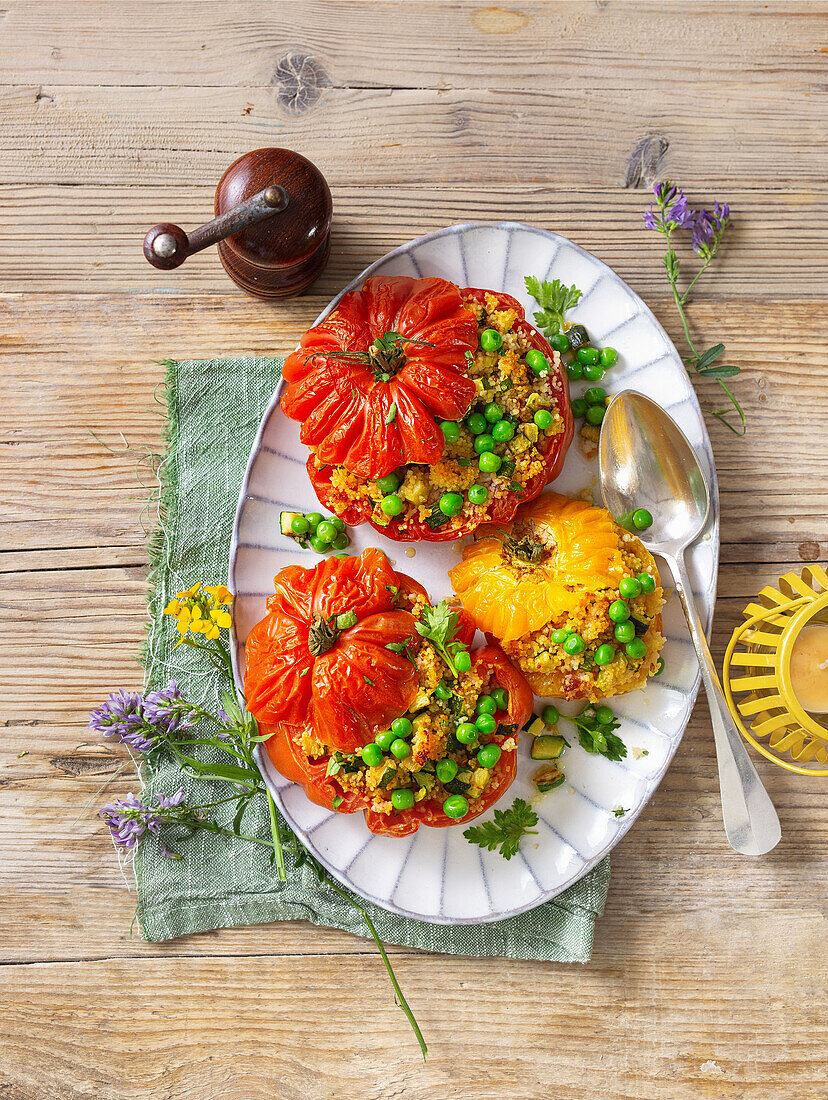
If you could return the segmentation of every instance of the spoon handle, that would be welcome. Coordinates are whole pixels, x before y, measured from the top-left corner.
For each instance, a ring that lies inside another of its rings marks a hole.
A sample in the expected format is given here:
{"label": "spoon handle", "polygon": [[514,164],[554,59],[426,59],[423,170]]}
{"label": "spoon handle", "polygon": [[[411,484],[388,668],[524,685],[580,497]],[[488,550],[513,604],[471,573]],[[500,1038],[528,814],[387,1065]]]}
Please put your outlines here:
{"label": "spoon handle", "polygon": [[683,552],[676,557],[667,557],[687,620],[709,702],[717,757],[724,824],[728,841],[736,851],[746,855],[762,855],[773,849],[781,839],[781,828],[776,811],[751,761],[744,743],[730,715],[695,602]]}

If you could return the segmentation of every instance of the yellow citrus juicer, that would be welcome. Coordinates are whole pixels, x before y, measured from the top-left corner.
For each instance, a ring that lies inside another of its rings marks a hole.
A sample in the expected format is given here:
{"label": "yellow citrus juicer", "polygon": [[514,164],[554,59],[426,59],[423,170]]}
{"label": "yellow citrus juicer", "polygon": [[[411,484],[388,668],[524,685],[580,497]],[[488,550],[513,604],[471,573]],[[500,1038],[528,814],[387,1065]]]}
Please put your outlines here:
{"label": "yellow citrus juicer", "polygon": [[[799,641],[801,648],[805,627],[821,626],[828,630],[828,575],[821,566],[812,565],[804,568],[800,575],[789,573],[779,578],[777,587],[766,586],[744,610],[745,621],[734,631],[725,654],[723,670],[724,691],[733,718],[746,740],[768,759],[788,770],[807,775],[828,776],[828,714],[804,709],[792,674],[792,657]],[[733,695],[743,696],[737,704]]]}

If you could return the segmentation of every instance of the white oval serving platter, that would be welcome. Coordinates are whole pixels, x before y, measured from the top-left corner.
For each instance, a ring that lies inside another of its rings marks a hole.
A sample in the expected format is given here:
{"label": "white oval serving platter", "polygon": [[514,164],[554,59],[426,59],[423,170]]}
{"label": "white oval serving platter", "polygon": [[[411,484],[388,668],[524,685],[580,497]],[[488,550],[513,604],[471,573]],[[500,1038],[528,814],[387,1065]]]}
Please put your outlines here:
{"label": "white oval serving platter", "polygon": [[[402,915],[445,924],[494,921],[518,914],[556,896],[588,872],[628,831],[664,775],[689,719],[701,677],[677,598],[671,598],[664,611],[665,671],[642,690],[611,701],[629,754],[618,764],[582,751],[570,723],[560,727],[572,744],[561,761],[567,783],[532,803],[540,817],[537,836],[527,836],[510,862],[467,842],[461,828],[422,828],[410,838],[373,837],[360,814],[340,815],[310,803],[302,789],[279,776],[260,746],[258,763],[284,817],[310,851],[337,880],[371,902]],[[610,393],[631,387],[655,399],[679,424],[699,456],[711,487],[712,507],[706,530],[687,557],[701,611],[710,623],[715,598],[719,541],[718,497],[712,451],[697,399],[677,351],[647,306],[609,267],[565,238],[521,223],[479,223],[452,226],[412,241],[380,258],[344,288],[314,323],[324,319],[342,295],[375,274],[443,277],[458,284],[507,291],[522,303],[530,320],[536,306],[524,289],[525,274],[577,284],[584,296],[568,318],[583,323],[598,345],[616,347],[620,358],[602,383]],[[232,541],[228,585],[235,594],[233,647],[237,682],[243,677],[245,640],[252,626],[264,616],[274,574],[289,564],[314,565],[320,558],[280,535],[279,516],[282,509],[307,511],[318,504],[305,472],[307,450],[299,443],[299,427],[279,412],[280,384],[260,424],[241,489]],[[353,553],[372,545],[384,550],[397,567],[422,582],[435,602],[451,593],[446,572],[459,560],[462,544],[403,544],[387,539],[365,524],[351,532]],[[588,488],[600,504],[596,456],[588,460],[582,452],[577,431],[555,490],[574,496]],[[501,808],[537,794],[529,776],[536,767],[525,741],[520,745],[518,778],[497,804]],[[562,713],[572,713],[580,706],[558,704]]]}

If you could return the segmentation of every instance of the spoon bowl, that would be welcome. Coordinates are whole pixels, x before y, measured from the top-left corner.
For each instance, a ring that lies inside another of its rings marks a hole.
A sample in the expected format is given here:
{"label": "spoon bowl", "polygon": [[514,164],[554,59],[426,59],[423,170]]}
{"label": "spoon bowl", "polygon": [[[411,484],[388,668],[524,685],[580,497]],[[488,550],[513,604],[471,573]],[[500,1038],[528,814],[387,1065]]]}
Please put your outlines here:
{"label": "spoon bowl", "polygon": [[653,515],[653,525],[638,535],[647,546],[675,547],[690,544],[703,532],[710,510],[710,497],[706,479],[692,448],[677,424],[652,400],[635,391],[626,391],[613,399],[604,418],[599,445],[602,486],[605,505],[614,516],[620,517],[639,508],[646,508]]}
{"label": "spoon bowl", "polygon": [[653,516],[651,527],[636,533],[651,552],[660,556],[669,566],[687,621],[709,702],[718,764],[724,823],[728,841],[737,852],[750,855],[766,854],[782,837],[778,816],[761,782],[727,706],[696,604],[683,552],[703,533],[711,505],[707,482],[692,447],[673,419],[648,397],[631,390],[614,396],[603,420],[599,444],[600,473],[604,505],[620,522],[638,509],[647,509]]}

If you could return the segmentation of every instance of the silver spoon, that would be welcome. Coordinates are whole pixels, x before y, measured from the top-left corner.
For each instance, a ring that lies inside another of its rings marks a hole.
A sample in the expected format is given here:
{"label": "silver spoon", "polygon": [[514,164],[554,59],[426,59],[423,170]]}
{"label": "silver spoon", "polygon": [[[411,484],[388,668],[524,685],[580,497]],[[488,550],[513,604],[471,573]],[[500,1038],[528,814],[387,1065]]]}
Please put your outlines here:
{"label": "silver spoon", "polygon": [[701,535],[710,511],[710,497],[706,479],[693,450],[676,423],[655,402],[632,390],[615,395],[603,420],[599,446],[601,483],[605,506],[617,518],[642,507],[653,515],[653,526],[638,534],[649,550],[664,559],[670,567],[700,665],[711,714],[718,765],[724,824],[728,841],[736,851],[746,855],[762,855],[773,849],[782,837],[777,813],[750,759],[744,743],[730,715],[695,602],[684,557],[685,549]]}

